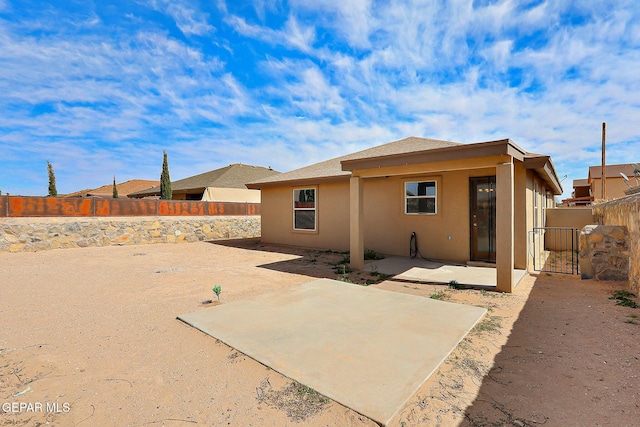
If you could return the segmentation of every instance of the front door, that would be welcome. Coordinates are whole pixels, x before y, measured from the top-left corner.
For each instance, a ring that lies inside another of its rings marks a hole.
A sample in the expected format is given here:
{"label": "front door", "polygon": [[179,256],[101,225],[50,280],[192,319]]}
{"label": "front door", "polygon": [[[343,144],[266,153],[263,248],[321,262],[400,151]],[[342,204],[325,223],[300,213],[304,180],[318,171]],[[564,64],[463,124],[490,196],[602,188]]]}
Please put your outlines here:
{"label": "front door", "polygon": [[496,257],[495,250],[496,243],[495,239],[496,219],[496,176],[489,176],[487,177],[476,177],[470,178],[470,195],[471,259],[477,261],[482,261],[495,262]]}

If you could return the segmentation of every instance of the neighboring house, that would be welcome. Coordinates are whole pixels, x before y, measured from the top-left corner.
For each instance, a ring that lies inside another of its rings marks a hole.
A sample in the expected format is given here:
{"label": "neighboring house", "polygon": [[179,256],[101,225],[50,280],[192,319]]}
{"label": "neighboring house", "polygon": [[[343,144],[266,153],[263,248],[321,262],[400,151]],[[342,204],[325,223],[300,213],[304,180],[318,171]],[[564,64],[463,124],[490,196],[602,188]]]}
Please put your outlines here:
{"label": "neighboring house", "polygon": [[571,199],[563,200],[563,204],[570,206],[589,206],[593,200],[593,196],[591,194],[590,184],[588,179],[577,179],[573,181],[573,190]]}
{"label": "neighboring house", "polygon": [[554,205],[553,196],[563,193],[550,156],[528,153],[510,140],[465,144],[414,137],[404,139],[298,169],[248,184],[249,188],[262,190],[262,238],[263,242],[322,249],[349,250],[351,266],[360,270],[364,265],[364,249],[370,249],[382,254],[408,256],[411,234],[415,231],[420,253],[425,257],[463,263],[470,261],[484,261],[496,264],[498,277],[497,290],[511,292],[513,288],[513,268],[527,269],[529,262],[527,251],[527,231],[544,226],[544,211]]}
{"label": "neighboring house", "polygon": [[[604,200],[611,200],[626,196],[625,191],[629,189],[629,185],[635,185],[634,181],[634,166],[631,164],[616,164],[614,165],[606,165],[605,169],[606,173],[605,194]],[[591,193],[595,200],[602,200],[602,190],[603,186],[602,173],[602,166],[589,166],[588,179],[590,185]],[[624,174],[631,179],[628,186],[625,182],[625,178],[621,175]]]}
{"label": "neighboring house", "polygon": [[[160,181],[150,180],[141,180],[135,179],[133,180],[129,180],[119,184],[116,183],[116,186],[119,198],[125,198],[130,194],[141,190],[145,190],[153,187],[159,185]],[[113,194],[113,184],[108,184],[95,189],[87,189],[64,195],[63,197],[89,197],[108,198],[112,198]]]}
{"label": "neighboring house", "polygon": [[[246,183],[277,175],[280,173],[270,168],[240,164],[232,164],[228,166],[179,180],[171,182],[173,200],[191,200],[237,202],[247,202],[260,203],[260,191],[247,188]],[[160,185],[149,189],[129,194],[131,198],[160,197]]]}
{"label": "neighboring house", "polygon": [[[602,166],[590,166],[588,170],[588,178],[584,179],[578,179],[573,181],[573,190],[571,198],[563,200],[563,205],[568,206],[590,206],[593,201],[611,200],[623,197],[633,192],[632,188],[637,187],[636,176],[640,179],[640,170],[632,164],[605,165],[606,180],[605,187],[606,193],[603,199],[602,188],[603,190],[602,170]],[[627,182],[625,177],[630,178]]]}

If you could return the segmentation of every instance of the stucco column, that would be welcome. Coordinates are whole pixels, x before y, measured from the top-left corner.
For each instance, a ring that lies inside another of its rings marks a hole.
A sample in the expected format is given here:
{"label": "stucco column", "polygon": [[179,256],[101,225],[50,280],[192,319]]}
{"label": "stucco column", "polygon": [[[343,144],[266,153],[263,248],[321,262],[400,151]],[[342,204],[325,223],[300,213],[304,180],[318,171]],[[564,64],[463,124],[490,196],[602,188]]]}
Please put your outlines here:
{"label": "stucco column", "polygon": [[496,168],[496,256],[497,282],[497,291],[512,293],[514,286],[513,274],[514,264],[514,166],[512,161],[506,163],[498,164]]}
{"label": "stucco column", "polygon": [[358,176],[352,176],[350,179],[350,214],[349,218],[350,224],[350,268],[359,270],[364,268],[364,232],[363,209],[363,184],[362,179]]}
{"label": "stucco column", "polygon": [[514,214],[516,219],[514,221],[514,268],[526,270],[528,267],[528,252],[527,213],[527,171],[522,162],[514,161]]}

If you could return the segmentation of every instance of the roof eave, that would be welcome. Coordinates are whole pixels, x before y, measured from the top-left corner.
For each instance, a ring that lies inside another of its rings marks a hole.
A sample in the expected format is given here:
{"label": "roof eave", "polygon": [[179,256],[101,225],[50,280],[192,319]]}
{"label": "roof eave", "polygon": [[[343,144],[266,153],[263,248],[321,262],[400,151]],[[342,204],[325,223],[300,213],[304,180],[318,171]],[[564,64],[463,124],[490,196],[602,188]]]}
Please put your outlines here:
{"label": "roof eave", "polygon": [[260,190],[264,188],[268,188],[288,186],[293,187],[297,186],[314,185],[326,183],[346,182],[350,179],[350,174],[339,175],[320,177],[313,177],[290,180],[265,182],[263,183],[259,182],[246,184],[247,188]]}
{"label": "roof eave", "polygon": [[439,162],[444,161],[486,157],[504,155],[508,155],[519,160],[523,161],[526,154],[524,150],[508,139],[468,144],[464,144],[447,147],[426,150],[392,155],[346,160],[341,161],[342,171],[352,171],[362,169],[369,169],[385,167],[402,166],[414,164]]}
{"label": "roof eave", "polygon": [[555,168],[551,160],[550,156],[542,155],[537,155],[533,157],[526,157],[524,161],[525,168],[535,170],[552,189],[554,195],[561,195],[563,191],[560,181],[556,173]]}

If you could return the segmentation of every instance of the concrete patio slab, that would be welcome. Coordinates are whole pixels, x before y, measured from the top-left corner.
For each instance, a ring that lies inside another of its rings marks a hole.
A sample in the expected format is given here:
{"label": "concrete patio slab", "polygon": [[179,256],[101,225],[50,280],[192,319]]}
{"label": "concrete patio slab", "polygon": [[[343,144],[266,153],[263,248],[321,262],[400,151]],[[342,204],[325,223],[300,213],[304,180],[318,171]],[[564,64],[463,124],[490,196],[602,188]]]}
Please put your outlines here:
{"label": "concrete patio slab", "polygon": [[328,279],[321,279],[248,300],[234,302],[179,316],[179,319],[279,372],[368,417],[385,426],[487,311],[483,308],[457,304],[351,284]]}
{"label": "concrete patio slab", "polygon": [[417,267],[429,269],[434,269],[444,265],[444,263],[427,260],[420,258],[414,258],[398,256],[388,256],[380,260],[365,261],[365,265],[364,270],[369,271],[376,271],[383,274],[396,276],[414,267]]}
{"label": "concrete patio slab", "polygon": [[[423,259],[403,257],[389,257],[384,259],[370,262],[365,265],[365,271],[377,271],[381,273],[394,275],[395,279],[420,282],[448,284],[452,279],[463,285],[491,288],[496,288],[497,276],[496,269],[491,267],[479,267],[441,263]],[[517,285],[526,274],[525,270],[513,269],[514,281]]]}
{"label": "concrete patio slab", "polygon": [[[434,269],[428,269],[415,267],[408,270],[395,277],[397,279],[421,282],[438,283],[448,283],[453,280],[455,280],[462,285],[476,286],[489,288],[496,287],[497,277],[496,268],[476,267],[469,267],[445,265]],[[527,271],[521,270],[514,270],[513,274],[516,285],[525,275]]]}

